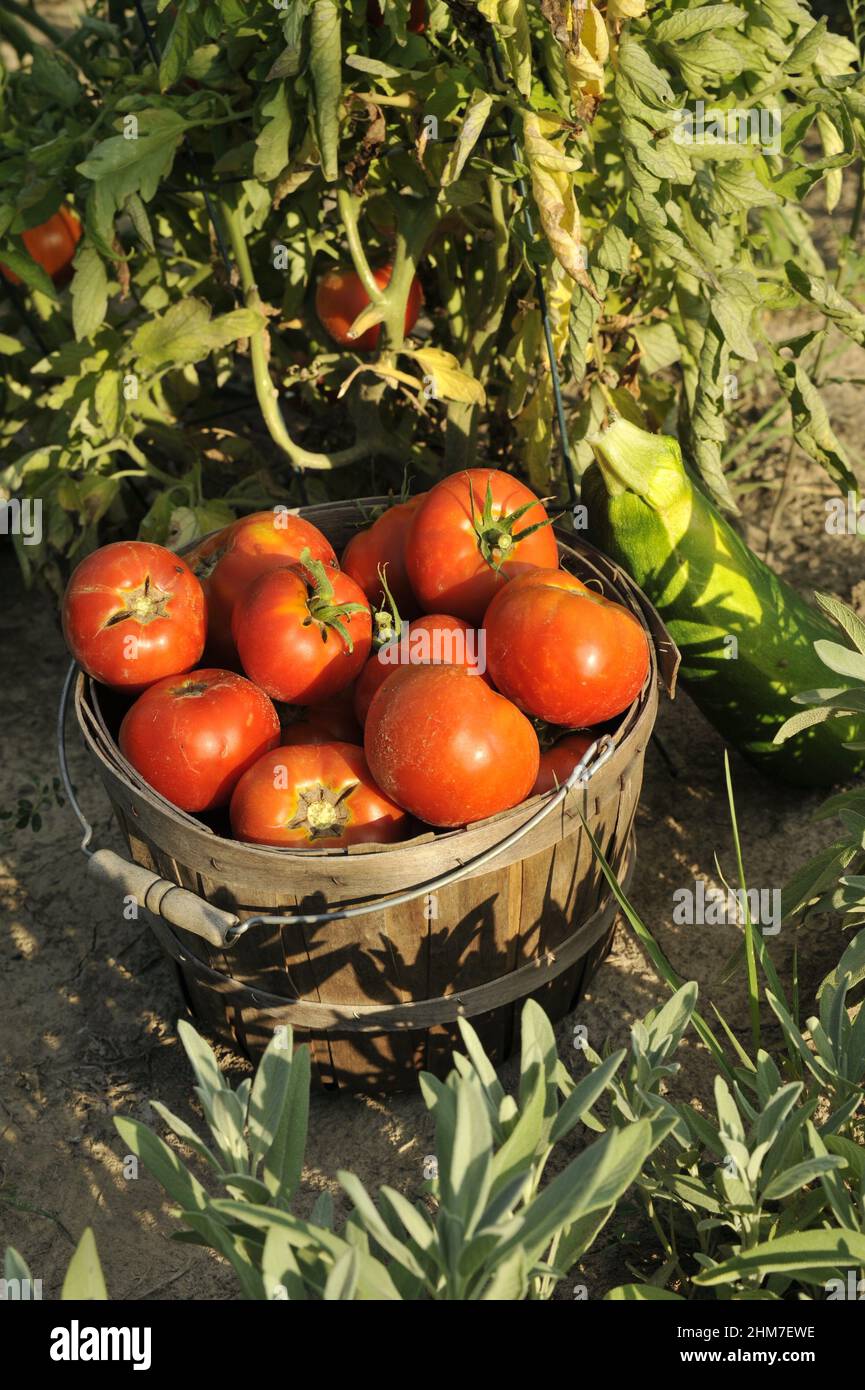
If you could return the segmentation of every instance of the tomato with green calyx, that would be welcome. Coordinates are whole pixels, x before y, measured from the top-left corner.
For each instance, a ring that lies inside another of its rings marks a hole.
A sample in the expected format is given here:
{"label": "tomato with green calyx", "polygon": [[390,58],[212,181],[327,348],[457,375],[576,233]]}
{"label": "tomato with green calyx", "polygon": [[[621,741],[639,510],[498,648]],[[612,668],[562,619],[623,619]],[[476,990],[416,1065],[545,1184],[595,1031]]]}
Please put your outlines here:
{"label": "tomato with green calyx", "polygon": [[333,696],[357,678],[370,653],[372,641],[372,615],[363,591],[347,574],[330,570],[306,551],[298,565],[274,570],[254,581],[234,605],[233,636],[243,669],[268,695],[291,704],[310,705]]}
{"label": "tomato with green calyx", "polygon": [[540,500],[522,483],[500,470],[470,469],[442,480],[431,489],[414,517],[406,548],[406,568],[415,596],[425,612],[446,611],[478,626],[494,594],[514,575],[532,567],[555,567],[558,561],[557,545],[548,514]]}
{"label": "tomato with green calyx", "polygon": [[[67,283],[72,274],[72,264],[77,245],[82,235],[82,226],[76,215],[68,208],[62,207],[43,223],[22,233],[21,238],[29,255],[50,277],[57,287]],[[20,285],[22,281],[12,270],[0,265],[0,271],[11,284]]]}
{"label": "tomato with green calyx", "polygon": [[404,838],[410,821],[404,810],[384,795],[373,780],[361,748],[344,742],[328,742],[317,745],[281,746],[263,756],[240,779],[231,800],[230,815],[233,834],[238,840],[275,846],[321,848],[346,846],[361,843],[390,843]]}
{"label": "tomato with green calyx", "polygon": [[574,732],[560,739],[548,749],[541,751],[538,775],[532,790],[532,794],[539,794],[551,791],[563,785],[582,759],[594,740],[593,736]]}
{"label": "tomato with green calyx", "polygon": [[460,665],[481,675],[484,665],[479,632],[460,619],[440,613],[422,617],[406,625],[392,642],[382,647],[369,658],[356,684],[354,699],[354,711],[359,724],[364,725],[372,699],[377,690],[394,671],[408,665]]}
{"label": "tomato with green calyx", "polygon": [[517,577],[492,600],[484,620],[488,669],[497,688],[524,711],[551,723],[573,728],[589,727],[622,713],[638,695],[649,672],[650,658],[647,636],[638,620],[624,605],[605,599],[562,570],[537,570]]}
{"label": "tomato with green calyx", "polygon": [[72,573],[64,596],[62,618],[64,635],[70,651],[81,667],[96,680],[131,692],[141,690],[159,679],[188,670],[200,659],[204,647],[206,618],[205,601],[201,586],[184,559],[163,547],[143,541],[112,542],[87,556]]}
{"label": "tomato with green calyx", "polygon": [[240,776],[263,754],[279,742],[279,720],[271,700],[251,682],[234,672],[206,668],[163,680],[148,688],[129,709],[120,726],[119,745],[122,753],[150,786],[178,808],[190,812],[211,811],[227,804]]}
{"label": "tomato with green calyx", "polygon": [[207,600],[208,627],[207,650],[210,659],[221,664],[233,664],[237,658],[231,627],[235,603],[253,581],[263,574],[299,561],[302,553],[307,549],[313,558],[334,569],[338,568],[336,554],[324,535],[311,523],[284,508],[250,514],[201,542],[187,557],[191,567],[202,583]]}
{"label": "tomato with green calyx", "polygon": [[387,586],[402,618],[410,618],[419,610],[408,578],[405,555],[406,543],[414,515],[424,499],[425,493],[390,507],[377,518],[372,525],[357,533],[350,539],[341,557],[341,568],[359,584],[373,608],[378,608],[388,599],[379,571],[384,570]]}
{"label": "tomato with green calyx", "polygon": [[463,666],[418,666],[399,667],[382,685],[371,702],[365,726],[364,749],[373,777],[386,794],[422,821],[434,826],[451,827],[478,821],[516,805],[530,794],[539,769],[539,742],[530,721],[512,703]]}
{"label": "tomato with green calyx", "polygon": [[[318,282],[315,299],[316,313],[324,329],[337,344],[361,352],[373,352],[377,347],[381,332],[381,324],[375,324],[355,338],[349,337],[349,330],[359,315],[370,303],[370,299],[356,271],[348,267],[328,271]],[[415,275],[410,287],[406,306],[404,332],[407,336],[416,324],[423,301],[423,292],[419,281]],[[373,270],[373,276],[380,289],[385,289],[390,282],[393,266],[389,264]]]}

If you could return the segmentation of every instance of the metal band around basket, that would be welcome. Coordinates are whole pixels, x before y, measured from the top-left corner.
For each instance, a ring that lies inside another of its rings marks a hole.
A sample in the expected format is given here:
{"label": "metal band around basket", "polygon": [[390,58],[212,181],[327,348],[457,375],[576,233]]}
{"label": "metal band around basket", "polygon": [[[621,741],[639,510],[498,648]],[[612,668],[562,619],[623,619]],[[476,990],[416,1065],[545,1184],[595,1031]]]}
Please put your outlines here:
{"label": "metal band around basket", "polygon": [[[359,1033],[400,1032],[453,1023],[459,1018],[469,1018],[523,998],[555,979],[585,956],[610,925],[619,907],[613,894],[569,938],[513,971],[455,994],[398,1004],[339,1004],[287,998],[254,989],[216,971],[187,951],[163,918],[149,918],[152,929],[168,954],[201,984],[218,990],[228,1009],[253,1009],[276,1015],[275,1024],[282,1022],[316,1032]],[[623,892],[628,891],[636,859],[635,837],[632,831],[626,848],[621,883]]]}

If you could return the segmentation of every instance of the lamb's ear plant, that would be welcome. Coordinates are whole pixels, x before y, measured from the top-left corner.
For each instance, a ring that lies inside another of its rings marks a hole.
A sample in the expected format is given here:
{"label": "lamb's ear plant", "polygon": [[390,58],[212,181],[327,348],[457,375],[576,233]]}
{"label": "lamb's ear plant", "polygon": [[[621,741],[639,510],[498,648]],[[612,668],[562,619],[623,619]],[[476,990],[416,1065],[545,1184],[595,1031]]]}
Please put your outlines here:
{"label": "lamb's ear plant", "polygon": [[[852,647],[821,639],[814,643],[814,652],[830,674],[841,677],[843,683],[801,692],[793,697],[794,703],[807,707],[786,721],[775,735],[774,742],[780,744],[813,726],[829,719],[842,719],[865,712],[865,624],[851,608],[831,595],[816,593],[815,597],[820,606],[843,630],[852,643]],[[844,745],[859,752],[865,745],[852,741]]]}
{"label": "lamb's ear plant", "polygon": [[[815,820],[839,820],[842,833],[798,870],[785,887],[782,896],[782,915],[786,922],[828,912],[840,914],[845,928],[860,928],[865,920],[865,788],[834,794],[819,808]],[[853,647],[824,641],[815,643],[815,651],[831,673],[842,677],[845,686],[802,692],[795,701],[807,707],[778,730],[777,741],[792,738],[819,720],[845,717],[848,713],[860,714],[865,708],[865,622],[846,605],[828,595],[817,594],[818,601],[849,637]],[[836,974],[850,973],[853,985],[865,978],[865,932],[860,932],[847,947]]]}
{"label": "lamb's ear plant", "polygon": [[575,1082],[558,1057],[552,1026],[541,1008],[530,1000],[523,1009],[519,1084],[516,1095],[506,1093],[471,1024],[460,1022],[464,1049],[446,1082],[424,1073],[420,1086],[435,1123],[436,1176],[411,1199],[384,1185],[373,1198],[356,1175],[341,1170],[336,1176],[353,1209],[344,1223],[337,1225],[330,1195],[322,1194],[307,1218],[292,1210],[301,1175],[308,1115],[309,1055],[305,1046],[294,1051],[290,1028],[274,1036],[253,1079],[232,1090],[221,1075],[213,1053],[189,1024],[178,1027],[198,1083],[195,1089],[211,1136],[208,1143],[162,1105],[153,1105],[170,1129],[202,1159],[219,1191],[215,1195],[182,1163],[176,1151],[144,1125],[123,1117],[115,1122],[120,1136],[176,1202],[184,1227],[178,1238],[214,1248],[233,1264],[243,1296],[255,1299],[545,1299],[588,1249],[671,1126],[671,1117],[662,1110],[614,1126],[582,1150],[547,1183],[542,1180],[552,1155],[608,1091],[626,1055],[619,1050]]}
{"label": "lamb's ear plant", "polygon": [[[108,1295],[93,1232],[89,1226],[84,1231],[67,1268],[60,1296],[61,1301],[107,1301]],[[35,1292],[40,1281],[33,1276],[27,1263],[14,1247],[7,1247],[4,1258],[3,1277],[3,1300],[27,1301],[42,1295]]]}

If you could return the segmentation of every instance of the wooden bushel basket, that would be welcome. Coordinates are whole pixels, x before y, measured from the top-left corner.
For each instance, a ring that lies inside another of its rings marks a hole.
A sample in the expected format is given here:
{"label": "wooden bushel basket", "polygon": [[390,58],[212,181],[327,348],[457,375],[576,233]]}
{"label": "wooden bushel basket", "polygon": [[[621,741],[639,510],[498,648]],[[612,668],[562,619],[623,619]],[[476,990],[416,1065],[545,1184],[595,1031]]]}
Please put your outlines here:
{"label": "wooden bushel basket", "polygon": [[[588,544],[572,550],[569,534],[556,530],[565,567],[627,605],[640,619],[650,636],[651,666],[643,691],[612,736],[603,764],[521,837],[464,874],[461,867],[522,829],[556,794],[538,797],[466,829],[424,833],[396,845],[364,845],[342,850],[283,850],[239,843],[176,808],[147,786],[119,752],[110,697],[79,672],[73,683],[78,726],[96,762],[134,865],[103,849],[89,860],[94,874],[140,899],[159,942],[177,965],[186,1001],[196,1020],[220,1040],[255,1059],[279,1025],[292,1024],[297,1041],[309,1043],[317,1082],[331,1088],[388,1091],[413,1087],[420,1068],[445,1075],[459,1039],[457,1017],[469,1017],[493,1061],[504,1061],[514,1045],[521,1002],[533,996],[555,1021],[572,1010],[611,943],[616,907],[579,817],[581,812],[620,880],[628,878],[634,859],[633,824],[641,786],[645,750],[655,721],[659,677],[672,695],[678,654],[657,615],[630,578]],[[304,507],[298,511],[323,531],[338,551],[381,498]],[[262,915],[331,913],[360,904],[364,913],[319,924],[257,922],[241,935],[223,925]],[[452,872],[455,880],[396,906],[382,901]]]}

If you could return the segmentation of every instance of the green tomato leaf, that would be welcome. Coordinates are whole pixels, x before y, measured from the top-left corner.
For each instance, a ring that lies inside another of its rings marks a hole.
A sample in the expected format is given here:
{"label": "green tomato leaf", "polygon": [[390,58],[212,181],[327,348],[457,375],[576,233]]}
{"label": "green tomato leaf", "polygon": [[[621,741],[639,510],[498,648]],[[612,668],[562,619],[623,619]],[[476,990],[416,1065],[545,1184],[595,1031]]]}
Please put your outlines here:
{"label": "green tomato leaf", "polygon": [[262,316],[250,309],[238,309],[211,319],[209,304],[190,297],[174,304],[165,314],[142,325],[133,335],[131,348],[139,369],[149,371],[200,361],[210,354],[258,331],[262,326]]}
{"label": "green tomato leaf", "polygon": [[338,177],[339,113],[342,88],[342,48],[340,12],[336,0],[315,0],[312,12],[310,38],[310,64],[315,95],[315,125],[323,176],[328,183],[334,183]]}
{"label": "green tomato leaf", "polygon": [[265,119],[257,135],[253,169],[256,177],[267,183],[277,178],[289,162],[289,144],[291,133],[291,115],[286,84],[280,81],[262,105],[261,114]]}
{"label": "green tomato leaf", "polygon": [[189,123],[174,109],[147,109],[124,118],[126,133],[109,137],[95,146],[87,157],[77,167],[77,171],[84,177],[103,184],[115,208],[122,206],[129,194],[138,193],[146,203],[152,199],[160,182],[170,172],[177,148]]}
{"label": "green tomato leaf", "polygon": [[749,17],[747,10],[729,4],[709,4],[690,9],[682,9],[663,17],[652,26],[651,37],[656,42],[673,44],[719,28],[735,28]]}
{"label": "green tomato leaf", "polygon": [[772,355],[777,379],[791,406],[793,430],[798,444],[813,459],[821,464],[829,475],[844,492],[858,492],[858,483],[845,450],[832,429],[826,407],[816,386],[810,379],[798,356],[788,356],[773,348]]}
{"label": "green tomato leaf", "polygon": [[26,251],[15,246],[7,246],[0,253],[0,263],[6,269],[12,272],[29,287],[45,295],[52,300],[58,299],[57,292],[49,276],[30,256]]}
{"label": "green tomato leaf", "polygon": [[73,324],[76,340],[92,339],[105,320],[108,301],[108,281],[104,262],[95,247],[85,240],[76,254],[74,262],[75,269],[71,285],[71,293],[73,309]]}
{"label": "green tomato leaf", "polygon": [[193,13],[197,5],[197,0],[177,0],[175,18],[162,54],[159,69],[159,83],[160,91],[166,91],[175,84],[182,74],[195,46],[195,39]]}

